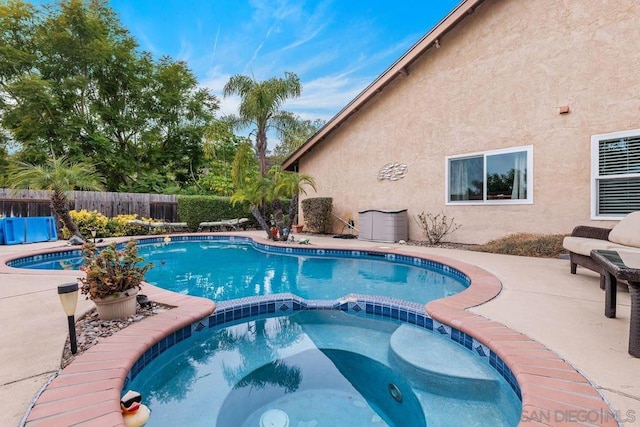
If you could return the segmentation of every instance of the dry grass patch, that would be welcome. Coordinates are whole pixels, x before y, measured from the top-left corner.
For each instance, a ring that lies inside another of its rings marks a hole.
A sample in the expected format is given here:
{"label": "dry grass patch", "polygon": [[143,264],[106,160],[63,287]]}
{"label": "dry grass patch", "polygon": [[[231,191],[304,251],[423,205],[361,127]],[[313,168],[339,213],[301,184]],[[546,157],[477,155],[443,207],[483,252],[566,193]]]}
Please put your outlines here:
{"label": "dry grass patch", "polygon": [[561,234],[540,234],[518,233],[499,239],[493,240],[484,245],[479,245],[473,248],[473,250],[494,253],[523,256],[556,258],[568,252],[563,248],[562,241],[565,235]]}

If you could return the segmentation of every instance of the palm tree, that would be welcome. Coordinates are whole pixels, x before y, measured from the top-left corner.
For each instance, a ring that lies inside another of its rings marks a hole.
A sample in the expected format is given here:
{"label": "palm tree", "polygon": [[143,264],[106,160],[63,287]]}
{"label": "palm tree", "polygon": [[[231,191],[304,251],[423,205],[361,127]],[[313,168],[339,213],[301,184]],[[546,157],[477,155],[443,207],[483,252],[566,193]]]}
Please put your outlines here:
{"label": "palm tree", "polygon": [[[279,167],[272,167],[266,177],[255,174],[246,178],[246,183],[237,190],[231,197],[232,203],[249,202],[252,214],[260,225],[267,234],[267,238],[274,240],[287,241],[297,209],[299,193],[304,193],[304,186],[308,185],[315,189],[315,183],[312,177],[294,172],[284,171]],[[278,231],[277,236],[273,234],[265,216],[265,208],[269,204],[273,213],[275,226]],[[282,198],[291,198],[287,224],[284,220]]]}
{"label": "palm tree", "polygon": [[[303,174],[293,172],[283,171],[279,166],[272,169],[274,176],[274,215],[277,227],[280,235],[286,234],[283,240],[286,240],[291,229],[298,210],[299,193],[306,194],[305,186],[308,186],[316,190],[316,186],[313,177]],[[283,223],[282,206],[280,202],[280,198],[291,198],[288,215],[288,220],[286,224]]]}
{"label": "palm tree", "polygon": [[293,115],[280,109],[282,105],[287,99],[300,96],[301,87],[298,75],[285,71],[285,78],[273,78],[259,82],[252,78],[242,75],[232,76],[223,89],[223,96],[237,95],[241,98],[238,116],[230,118],[235,128],[243,129],[255,125],[255,148],[259,163],[260,173],[263,177],[267,175],[266,153],[267,149],[267,134],[270,129],[281,135],[286,127],[293,120]]}
{"label": "palm tree", "polygon": [[272,192],[273,184],[269,178],[265,177],[255,176],[252,181],[234,192],[230,198],[230,200],[233,204],[245,202],[249,203],[251,212],[255,219],[267,234],[267,238],[274,239],[274,237],[270,231],[270,227],[265,218],[265,211],[264,207],[266,203],[270,199]]}
{"label": "palm tree", "polygon": [[71,163],[65,156],[49,158],[45,165],[37,165],[20,162],[14,164],[8,178],[8,182],[11,188],[18,189],[51,190],[50,206],[53,213],[72,234],[85,240],[70,216],[68,199],[65,192],[77,189],[103,191],[104,178],[98,175],[94,166],[85,162]]}

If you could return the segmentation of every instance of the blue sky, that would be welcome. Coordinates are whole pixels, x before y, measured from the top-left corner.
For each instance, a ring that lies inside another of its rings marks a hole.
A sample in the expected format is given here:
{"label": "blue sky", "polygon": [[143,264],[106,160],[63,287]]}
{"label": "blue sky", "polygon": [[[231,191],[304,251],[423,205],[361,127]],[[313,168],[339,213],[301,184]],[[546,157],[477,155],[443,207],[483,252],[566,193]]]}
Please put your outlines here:
{"label": "blue sky", "polygon": [[409,0],[394,2],[374,0],[128,0],[111,0],[110,5],[118,14],[123,25],[130,30],[142,49],[158,57],[165,55],[185,61],[203,86],[210,88],[220,99],[222,113],[236,113],[238,100],[233,98],[222,99],[222,88],[231,76],[237,74],[252,75],[258,80],[284,76],[285,71],[294,72],[300,77],[303,89],[301,97],[288,102],[284,108],[306,119],[330,119],[454,8],[461,0]]}

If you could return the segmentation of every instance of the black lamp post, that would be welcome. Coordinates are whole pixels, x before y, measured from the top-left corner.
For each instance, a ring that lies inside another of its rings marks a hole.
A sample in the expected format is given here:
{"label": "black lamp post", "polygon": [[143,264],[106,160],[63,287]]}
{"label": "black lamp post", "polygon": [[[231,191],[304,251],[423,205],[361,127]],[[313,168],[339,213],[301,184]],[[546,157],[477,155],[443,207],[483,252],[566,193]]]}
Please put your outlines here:
{"label": "black lamp post", "polygon": [[77,353],[77,343],[74,317],[77,305],[78,297],[78,283],[70,283],[58,286],[58,294],[64,311],[67,316],[68,320],[69,334],[72,355]]}

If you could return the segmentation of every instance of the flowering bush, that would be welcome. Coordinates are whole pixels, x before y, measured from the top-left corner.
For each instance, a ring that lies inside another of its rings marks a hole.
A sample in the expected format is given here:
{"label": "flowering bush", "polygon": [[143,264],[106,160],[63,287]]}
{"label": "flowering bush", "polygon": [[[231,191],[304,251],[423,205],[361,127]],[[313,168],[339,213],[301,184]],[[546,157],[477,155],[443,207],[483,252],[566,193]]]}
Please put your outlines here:
{"label": "flowering bush", "polygon": [[118,250],[115,242],[100,250],[92,243],[84,243],[83,248],[84,265],[81,269],[86,273],[86,277],[78,279],[82,283],[81,291],[89,300],[102,299],[112,295],[116,296],[125,291],[135,288],[139,290],[145,273],[152,267],[152,263],[142,264],[145,260],[137,254],[137,241],[132,239],[125,245],[124,249]]}
{"label": "flowering bush", "polygon": [[[79,211],[72,210],[69,212],[73,221],[77,226],[81,234],[87,238],[92,236],[91,231],[96,230],[96,237],[100,238],[109,236],[108,227],[109,219],[105,216],[97,211],[88,211],[83,209]],[[72,237],[72,233],[65,227],[62,228],[62,236],[64,239],[68,239]]]}
{"label": "flowering bush", "polygon": [[[79,211],[71,210],[70,214],[74,222],[83,236],[88,239],[92,239],[92,231],[96,230],[96,238],[117,237],[151,234],[166,234],[170,230],[160,227],[155,227],[151,228],[139,223],[131,223],[131,221],[138,219],[138,214],[121,214],[113,218],[108,218],[97,211],[88,211],[84,209]],[[72,233],[64,226],[61,232],[63,239],[68,239],[72,237]],[[139,219],[146,223],[156,223],[163,221],[143,217]]]}
{"label": "flowering bush", "polygon": [[108,224],[109,234],[110,237],[115,237],[130,236],[135,235],[146,234],[147,230],[146,228],[130,222],[137,219],[137,214],[121,214],[110,219]]}

